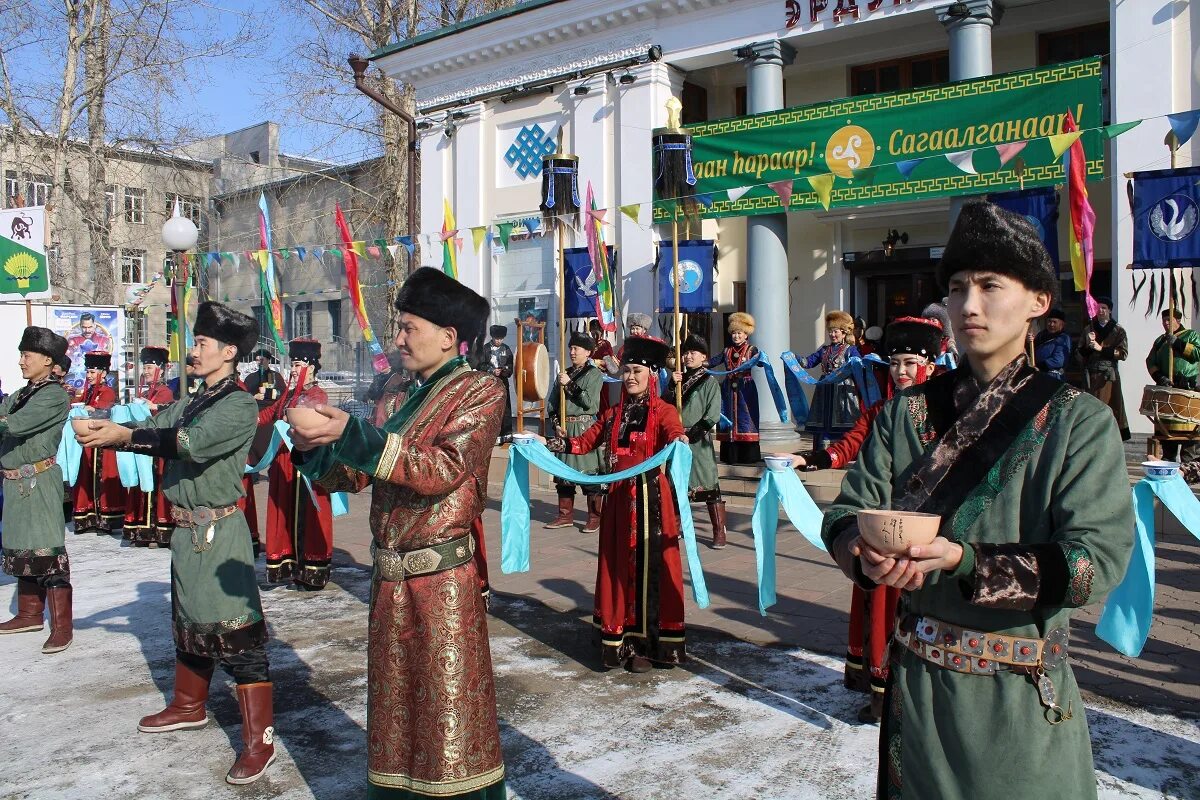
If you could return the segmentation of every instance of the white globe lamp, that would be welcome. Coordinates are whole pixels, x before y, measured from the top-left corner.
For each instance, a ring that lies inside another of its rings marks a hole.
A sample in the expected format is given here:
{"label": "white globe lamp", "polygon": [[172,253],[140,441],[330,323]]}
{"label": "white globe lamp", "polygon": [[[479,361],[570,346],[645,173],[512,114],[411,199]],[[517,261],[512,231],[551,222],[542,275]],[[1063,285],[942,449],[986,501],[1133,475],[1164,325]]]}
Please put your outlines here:
{"label": "white globe lamp", "polygon": [[177,252],[187,251],[195,247],[198,240],[198,228],[190,219],[181,215],[178,200],[175,205],[174,213],[164,224],[162,228],[162,239],[165,246],[170,250]]}

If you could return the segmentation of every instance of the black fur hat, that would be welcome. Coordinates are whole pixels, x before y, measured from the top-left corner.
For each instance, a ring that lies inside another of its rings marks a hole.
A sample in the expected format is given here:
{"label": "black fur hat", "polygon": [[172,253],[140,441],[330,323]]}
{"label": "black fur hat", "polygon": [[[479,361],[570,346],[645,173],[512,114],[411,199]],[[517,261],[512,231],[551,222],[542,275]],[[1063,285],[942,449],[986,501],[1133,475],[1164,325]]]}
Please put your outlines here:
{"label": "black fur hat", "polygon": [[507,326],[501,325],[492,325],[489,332],[491,337],[497,339],[502,339],[507,338],[508,330]]}
{"label": "black fur hat", "polygon": [[893,355],[910,354],[932,359],[937,358],[941,351],[942,327],[936,320],[920,317],[901,317],[886,327],[882,354],[887,358]]}
{"label": "black fur hat", "polygon": [[289,360],[294,361],[304,361],[310,364],[318,362],[321,355],[321,345],[318,341],[308,338],[297,338],[289,341]]}
{"label": "black fur hat", "polygon": [[413,272],[397,292],[395,306],[398,311],[415,315],[441,327],[454,327],[460,342],[467,342],[473,346],[483,337],[491,307],[487,300],[438,269],[430,267],[423,267]]}
{"label": "black fur hat", "polygon": [[582,348],[590,352],[596,348],[596,341],[588,334],[581,331],[577,331],[572,333],[568,341],[568,347],[574,346]]}
{"label": "black fur hat", "polygon": [[1049,292],[1052,302],[1059,292],[1058,282],[1050,257],[1035,228],[1023,217],[999,206],[982,200],[973,200],[964,204],[944,249],[937,271],[938,282],[945,290],[952,275],[963,270],[993,272],[1015,278],[1031,290]]}
{"label": "black fur hat", "polygon": [[241,313],[223,304],[211,301],[202,303],[199,306],[193,331],[195,335],[205,336],[236,347],[239,358],[251,352],[258,340],[259,326],[253,317]]}
{"label": "black fur hat", "polygon": [[57,360],[57,364],[64,374],[70,372],[72,364],[71,359],[64,353],[61,358]]}
{"label": "black fur hat", "polygon": [[85,368],[89,370],[94,369],[98,369],[108,371],[111,367],[111,354],[104,352],[91,352],[85,354]]}
{"label": "black fur hat", "polygon": [[656,339],[635,336],[626,338],[624,345],[622,362],[626,364],[638,364],[656,370],[664,366],[668,357],[670,349],[666,343]]}
{"label": "black fur hat", "polygon": [[164,368],[169,360],[169,353],[167,348],[155,346],[148,346],[141,349],[140,354],[140,362],[144,364],[154,364]]}
{"label": "black fur hat", "polygon": [[66,339],[47,328],[35,326],[30,326],[25,328],[18,347],[18,351],[39,353],[48,357],[55,363],[61,364],[66,357],[68,346]]}
{"label": "black fur hat", "polygon": [[708,355],[710,351],[709,345],[703,338],[696,334],[690,334],[682,341],[680,350],[681,354],[689,352],[699,352]]}

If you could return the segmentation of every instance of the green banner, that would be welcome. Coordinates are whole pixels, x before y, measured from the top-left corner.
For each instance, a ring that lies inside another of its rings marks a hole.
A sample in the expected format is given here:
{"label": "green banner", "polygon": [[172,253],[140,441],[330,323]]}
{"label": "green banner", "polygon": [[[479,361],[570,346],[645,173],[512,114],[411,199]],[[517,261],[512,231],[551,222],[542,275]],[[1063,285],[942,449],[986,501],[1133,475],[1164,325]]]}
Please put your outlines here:
{"label": "green banner", "polygon": [[0,236],[0,295],[14,294],[23,298],[32,293],[48,291],[50,286],[48,273],[47,258],[44,254],[23,245],[6,236]]}
{"label": "green banner", "polygon": [[[830,207],[866,205],[924,199],[948,195],[984,194],[1020,188],[1021,180],[1014,167],[1022,162],[1025,189],[1064,182],[1062,159],[1055,157],[1047,137],[1061,133],[1068,108],[1080,129],[1102,126],[1101,60],[1096,58],[909,91],[858,97],[690,126],[697,194],[704,203],[703,217],[724,217],[824,208],[810,178],[827,191],[832,174]],[[1092,129],[1082,135],[1091,179],[1104,176],[1103,133]],[[1021,142],[1028,144],[1002,168],[998,146]],[[653,212],[656,223],[670,220],[674,202],[658,201]],[[792,192],[786,210],[772,182],[785,194]]]}

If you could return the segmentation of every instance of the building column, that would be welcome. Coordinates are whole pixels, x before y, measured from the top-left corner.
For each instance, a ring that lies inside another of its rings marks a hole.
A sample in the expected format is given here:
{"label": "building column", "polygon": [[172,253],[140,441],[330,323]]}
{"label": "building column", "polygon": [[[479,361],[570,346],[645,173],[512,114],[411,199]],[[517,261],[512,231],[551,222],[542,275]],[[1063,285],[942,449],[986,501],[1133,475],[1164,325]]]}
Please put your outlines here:
{"label": "building column", "polygon": [[[456,121],[451,117],[453,134],[454,192],[451,199],[459,230],[459,237],[463,239],[464,245],[457,255],[460,282],[486,297],[491,297],[491,260],[490,248],[481,247],[477,255],[475,251],[470,227],[487,224],[489,220],[487,202],[490,196],[485,187],[483,136],[484,124],[488,111],[485,104],[477,103],[471,106],[454,109],[462,117]],[[436,225],[425,224],[421,227],[428,229],[440,227],[440,222]],[[440,220],[445,212],[440,209],[434,219]]]}
{"label": "building column", "polygon": [[[781,353],[790,349],[790,320],[788,302],[789,270],[787,243],[787,213],[751,215],[747,219],[747,309],[757,322],[752,341],[778,368]],[[776,40],[748,45],[736,51],[747,67],[747,113],[753,114],[777,110],[784,108],[783,67],[794,60],[795,50],[784,42]],[[780,423],[771,399],[770,388],[763,370],[753,370],[760,401],[760,435],[765,451],[772,449],[784,450],[797,445],[793,423]]]}

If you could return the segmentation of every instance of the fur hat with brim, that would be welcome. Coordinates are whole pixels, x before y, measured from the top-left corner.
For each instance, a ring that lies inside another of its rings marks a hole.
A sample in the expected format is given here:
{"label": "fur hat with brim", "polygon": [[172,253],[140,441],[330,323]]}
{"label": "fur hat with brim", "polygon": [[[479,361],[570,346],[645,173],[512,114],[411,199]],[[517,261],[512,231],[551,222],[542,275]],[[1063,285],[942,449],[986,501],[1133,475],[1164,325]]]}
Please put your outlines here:
{"label": "fur hat with brim", "polygon": [[491,337],[495,339],[503,339],[507,337],[508,331],[507,326],[501,325],[491,325],[489,332]]}
{"label": "fur hat with brim", "polygon": [[694,352],[699,352],[707,355],[709,352],[709,347],[707,342],[703,338],[696,334],[690,334],[682,341],[680,349],[681,353]]}
{"label": "fur hat with brim", "polygon": [[950,277],[960,272],[990,272],[1015,278],[1032,291],[1049,293],[1053,301],[1058,292],[1058,281],[1048,253],[1035,228],[1025,217],[983,200],[973,200],[964,204],[944,249],[937,271],[937,278],[941,287],[948,290]]}
{"label": "fur hat with brim", "polygon": [[96,369],[105,370],[109,370],[111,366],[111,354],[104,352],[91,352],[85,354],[85,368],[88,370]]}
{"label": "fur hat with brim", "polygon": [[648,314],[634,312],[627,315],[627,328],[640,327],[647,331],[651,329],[653,322],[652,318]]}
{"label": "fur hat with brim", "polygon": [[72,364],[71,359],[64,353],[61,358],[56,361],[57,364],[64,374],[70,372]]}
{"label": "fur hat with brim", "polygon": [[669,355],[670,349],[666,343],[656,339],[635,336],[625,339],[622,359],[624,364],[638,364],[656,370],[663,367]]}
{"label": "fur hat with brim", "polygon": [[307,338],[299,338],[289,341],[289,360],[294,361],[302,361],[312,364],[319,362],[321,354],[321,345],[318,341]]}
{"label": "fur hat with brim", "polygon": [[169,360],[169,353],[167,348],[155,346],[148,346],[141,349],[139,359],[142,364],[154,364],[164,368]]}
{"label": "fur hat with brim", "polygon": [[596,344],[594,339],[589,335],[581,331],[577,331],[572,333],[568,341],[568,347],[580,347],[590,352],[595,349]]}
{"label": "fur hat with brim", "polygon": [[66,339],[47,328],[35,326],[30,326],[25,328],[18,347],[20,352],[35,352],[51,358],[54,363],[61,363],[66,357],[68,346]]}
{"label": "fur hat with brim", "polygon": [[727,327],[728,333],[743,332],[750,336],[754,333],[756,325],[754,318],[750,314],[743,312],[735,312],[729,316]]}
{"label": "fur hat with brim", "polygon": [[827,330],[832,329],[838,329],[842,330],[848,334],[853,334],[855,329],[855,322],[853,318],[849,313],[839,310],[829,311],[825,316],[825,325]]}
{"label": "fur hat with brim", "polygon": [[441,327],[454,328],[459,341],[474,344],[483,336],[490,311],[489,302],[469,288],[437,269],[430,267],[422,267],[412,273],[397,293],[395,305],[398,312],[412,314]]}
{"label": "fur hat with brim", "polygon": [[258,340],[259,326],[253,317],[241,313],[221,303],[209,301],[200,304],[193,329],[193,335],[208,337],[237,348],[239,358],[251,352]]}
{"label": "fur hat with brim", "polygon": [[886,327],[882,354],[886,357],[907,354],[921,356],[931,360],[935,358],[941,353],[942,327],[936,320],[920,317],[900,317]]}

